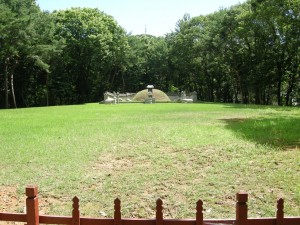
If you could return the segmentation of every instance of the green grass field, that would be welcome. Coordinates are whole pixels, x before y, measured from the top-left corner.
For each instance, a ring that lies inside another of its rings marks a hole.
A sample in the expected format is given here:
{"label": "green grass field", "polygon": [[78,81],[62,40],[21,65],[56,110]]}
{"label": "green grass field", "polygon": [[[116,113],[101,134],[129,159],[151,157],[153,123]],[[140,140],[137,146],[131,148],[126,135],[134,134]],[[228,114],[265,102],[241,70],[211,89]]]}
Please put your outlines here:
{"label": "green grass field", "polygon": [[0,110],[0,210],[10,212],[22,212],[25,205],[24,188],[31,183],[39,185],[41,214],[71,215],[71,198],[76,195],[79,197],[82,216],[109,217],[113,216],[113,200],[118,197],[122,200],[122,217],[154,217],[155,201],[159,196],[164,202],[164,216],[170,218],[194,218],[196,200],[200,198],[204,201],[204,218],[235,218],[235,193],[241,189],[249,193],[249,217],[267,217],[275,215],[275,203],[279,197],[284,197],[286,215],[299,217],[300,207],[300,108],[293,108],[222,104],[140,104],[101,105],[97,104],[11,110]]}

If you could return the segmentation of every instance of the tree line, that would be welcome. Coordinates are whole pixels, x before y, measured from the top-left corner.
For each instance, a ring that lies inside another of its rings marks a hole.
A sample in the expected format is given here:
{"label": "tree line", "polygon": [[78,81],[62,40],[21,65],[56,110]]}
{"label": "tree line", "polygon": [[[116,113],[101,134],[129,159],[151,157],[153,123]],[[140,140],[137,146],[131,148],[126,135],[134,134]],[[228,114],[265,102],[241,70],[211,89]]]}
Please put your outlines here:
{"label": "tree line", "polygon": [[113,18],[98,9],[84,8],[73,8],[65,10],[49,12],[42,11],[34,0],[0,0],[0,108],[11,108],[71,104],[78,104],[100,101],[105,91],[133,92],[140,91],[150,84],[166,92],[197,91],[199,101],[267,104],[292,105],[293,101],[300,101],[300,0],[249,0],[245,3],[222,9],[212,14],[191,17],[187,14],[174,25],[174,31],[162,37],[157,37],[145,34],[141,35],[129,35]]}

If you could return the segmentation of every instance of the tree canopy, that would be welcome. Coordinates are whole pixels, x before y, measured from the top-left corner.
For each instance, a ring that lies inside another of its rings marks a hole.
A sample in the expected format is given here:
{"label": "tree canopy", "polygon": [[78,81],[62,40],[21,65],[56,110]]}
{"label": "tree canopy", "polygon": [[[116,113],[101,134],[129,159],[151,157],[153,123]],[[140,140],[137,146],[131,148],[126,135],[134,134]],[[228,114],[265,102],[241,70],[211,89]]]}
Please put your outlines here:
{"label": "tree canopy", "polygon": [[110,16],[98,9],[82,8],[73,8],[49,13],[41,11],[34,0],[0,0],[0,108],[9,108],[69,104],[79,104],[87,102],[96,102],[102,99],[104,91],[136,92],[142,90],[150,83],[164,91],[197,91],[199,100],[205,101],[289,105],[300,99],[300,0],[249,0],[245,3],[222,9],[212,14],[191,17],[187,14],[175,24],[175,31],[161,37],[126,34],[125,30]]}

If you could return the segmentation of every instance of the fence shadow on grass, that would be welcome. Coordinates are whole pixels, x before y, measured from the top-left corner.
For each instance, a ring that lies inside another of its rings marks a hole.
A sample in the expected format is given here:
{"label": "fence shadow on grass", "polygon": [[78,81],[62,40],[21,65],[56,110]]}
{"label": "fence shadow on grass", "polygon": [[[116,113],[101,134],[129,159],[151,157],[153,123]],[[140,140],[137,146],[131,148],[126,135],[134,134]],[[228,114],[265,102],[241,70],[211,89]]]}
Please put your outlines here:
{"label": "fence shadow on grass", "polygon": [[286,149],[299,149],[300,145],[300,118],[294,117],[270,117],[266,118],[259,118],[247,119],[239,118],[221,119],[226,122],[226,128],[232,131],[242,138],[249,140],[258,144],[264,144],[269,145],[274,147],[278,147]]}

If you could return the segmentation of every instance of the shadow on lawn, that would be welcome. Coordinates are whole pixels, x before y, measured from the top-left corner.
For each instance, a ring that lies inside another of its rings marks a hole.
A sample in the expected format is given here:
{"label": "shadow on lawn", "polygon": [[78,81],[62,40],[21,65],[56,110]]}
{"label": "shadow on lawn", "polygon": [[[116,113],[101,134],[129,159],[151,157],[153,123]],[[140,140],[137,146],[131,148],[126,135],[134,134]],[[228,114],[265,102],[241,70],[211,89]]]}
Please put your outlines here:
{"label": "shadow on lawn", "polygon": [[300,118],[294,117],[276,117],[272,118],[267,118],[245,119],[238,118],[226,119],[221,120],[226,122],[226,128],[231,130],[241,137],[249,140],[258,144],[266,144],[275,147],[280,147],[286,149],[299,149],[300,145]]}
{"label": "shadow on lawn", "polygon": [[300,107],[296,107],[284,106],[279,107],[275,105],[264,105],[246,104],[242,104],[226,103],[228,104],[224,104],[224,108],[242,109],[272,109],[276,111],[291,111],[296,109]]}

